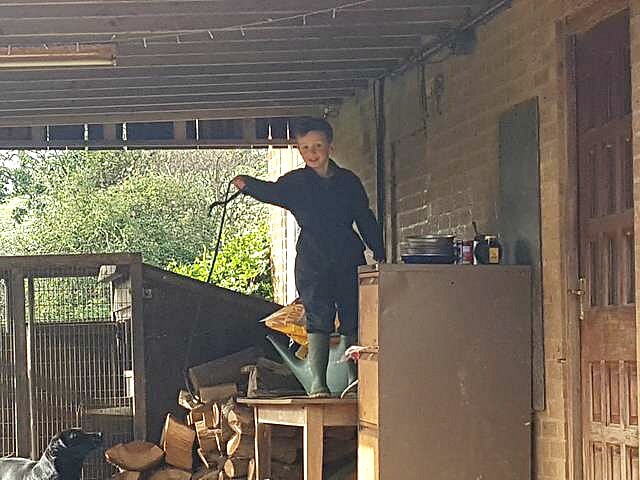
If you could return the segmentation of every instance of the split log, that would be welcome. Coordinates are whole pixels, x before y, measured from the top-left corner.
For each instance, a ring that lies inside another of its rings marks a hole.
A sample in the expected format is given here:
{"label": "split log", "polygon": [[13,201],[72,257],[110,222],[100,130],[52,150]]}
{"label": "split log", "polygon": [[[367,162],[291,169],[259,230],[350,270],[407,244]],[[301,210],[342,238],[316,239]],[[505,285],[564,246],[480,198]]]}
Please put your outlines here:
{"label": "split log", "polygon": [[242,368],[243,373],[248,374],[247,393],[247,398],[267,397],[282,396],[304,394],[304,389],[288,367],[284,365],[265,358],[259,358],[254,365],[248,365]]}
{"label": "split log", "polygon": [[238,393],[237,383],[226,383],[224,384],[214,385],[202,387],[199,388],[199,394],[202,402],[211,402],[224,400],[230,397],[236,397]]}
{"label": "split log", "polygon": [[215,435],[216,429],[211,429],[207,427],[206,422],[203,420],[195,423],[196,434],[200,448],[206,452],[212,452],[217,450],[217,444]]}
{"label": "split log", "polygon": [[160,464],[164,456],[164,451],[156,445],[152,443],[141,441],[134,441],[124,444],[121,443],[109,448],[105,452],[105,457],[108,462],[126,471],[132,471],[143,472],[154,468]]}
{"label": "split log", "polygon": [[246,349],[224,357],[199,365],[189,368],[188,373],[189,379],[195,390],[199,391],[202,387],[227,383],[242,383],[244,376],[240,370],[244,365],[254,364],[262,354],[261,350],[255,347],[251,347]]}
{"label": "split log", "polygon": [[191,480],[191,473],[177,468],[168,467],[164,467],[153,472],[148,478],[148,480]]}
{"label": "split log", "polygon": [[191,471],[193,467],[192,449],[196,436],[196,432],[191,428],[178,421],[170,414],[168,413],[162,433],[161,440],[162,447],[165,453],[165,463],[184,470]]}
{"label": "split log", "polygon": [[226,480],[226,476],[223,471],[220,471],[218,476],[218,480]]}
{"label": "split log", "polygon": [[220,410],[221,414],[221,418],[228,418],[229,411],[230,411],[238,406],[236,400],[235,402],[235,398],[230,398],[225,401],[225,402],[221,404]]}
{"label": "split log", "polygon": [[253,408],[236,406],[229,409],[226,416],[227,422],[234,432],[246,435],[252,435],[255,429]]}
{"label": "split log", "polygon": [[229,457],[233,456],[250,458],[254,455],[255,447],[254,437],[235,433],[226,444],[226,452]]}
{"label": "split log", "polygon": [[226,445],[230,439],[233,435],[233,431],[231,431],[227,425],[223,423],[223,428],[214,430],[216,441],[216,445],[221,455],[226,455]]}
{"label": "split log", "polygon": [[199,406],[200,404],[188,391],[184,390],[180,390],[178,397],[178,404],[187,410],[191,410]]}
{"label": "split log", "polygon": [[215,452],[206,452],[201,449],[197,449],[197,453],[199,458],[207,470],[208,469],[215,469],[220,470],[224,462],[224,458]]}
{"label": "split log", "polygon": [[255,470],[255,461],[251,458],[241,458],[233,458],[227,459],[224,465],[224,471],[227,476],[231,478],[237,478],[246,477],[251,469]]}
{"label": "split log", "polygon": [[254,458],[251,458],[249,462],[247,474],[247,480],[253,480],[256,475],[256,469],[255,462]]}
{"label": "split log", "polygon": [[142,472],[136,471],[127,471],[126,470],[115,473],[112,478],[114,480],[140,480],[141,476],[142,476]]}
{"label": "split log", "polygon": [[192,425],[199,421],[204,420],[208,428],[216,428],[219,426],[220,418],[220,409],[217,403],[213,402],[204,404],[200,404],[191,411],[187,416],[187,424]]}

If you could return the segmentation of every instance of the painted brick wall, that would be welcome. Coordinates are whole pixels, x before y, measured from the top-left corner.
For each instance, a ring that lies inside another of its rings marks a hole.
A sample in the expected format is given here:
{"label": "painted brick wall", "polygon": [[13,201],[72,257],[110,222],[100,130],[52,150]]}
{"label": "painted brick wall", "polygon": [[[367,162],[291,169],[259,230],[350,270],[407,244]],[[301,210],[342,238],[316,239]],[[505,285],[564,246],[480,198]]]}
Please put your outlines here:
{"label": "painted brick wall", "polygon": [[[452,57],[441,63],[425,66],[428,110],[423,108],[419,88],[420,73],[416,67],[387,80],[385,85],[386,135],[386,175],[395,177],[395,184],[387,185],[388,211],[396,210],[396,231],[387,231],[387,238],[400,242],[407,234],[451,232],[471,237],[471,219],[476,220],[481,230],[494,231],[496,226],[496,202],[498,182],[498,122],[500,115],[515,105],[537,96],[540,110],[540,143],[545,331],[546,409],[535,416],[534,468],[536,480],[569,478],[567,406],[567,313],[572,306],[566,295],[564,252],[569,248],[564,237],[567,172],[567,150],[565,120],[564,19],[595,3],[606,4],[610,1],[548,0],[514,0],[512,6],[478,30],[477,45],[472,55]],[[336,160],[361,175],[370,174],[366,183],[370,197],[375,204],[375,128],[372,92],[362,92],[359,96],[346,103],[332,122],[337,131]],[[640,100],[640,0],[630,0],[634,107]],[[438,113],[435,98],[428,89],[436,75],[443,75],[445,88]],[[636,172],[640,171],[640,109],[634,108],[634,119]],[[640,174],[635,174],[636,227],[640,229]],[[640,255],[640,248],[636,241],[636,255]]]}
{"label": "painted brick wall", "polygon": [[[272,247],[271,251],[274,286],[274,302],[282,304],[288,304],[296,298],[296,292],[293,272],[295,257],[295,245],[297,238],[298,228],[294,218],[290,213],[279,207],[269,206],[269,217]],[[274,181],[283,174],[304,164],[296,148],[271,148],[267,154],[268,168],[268,179]]]}

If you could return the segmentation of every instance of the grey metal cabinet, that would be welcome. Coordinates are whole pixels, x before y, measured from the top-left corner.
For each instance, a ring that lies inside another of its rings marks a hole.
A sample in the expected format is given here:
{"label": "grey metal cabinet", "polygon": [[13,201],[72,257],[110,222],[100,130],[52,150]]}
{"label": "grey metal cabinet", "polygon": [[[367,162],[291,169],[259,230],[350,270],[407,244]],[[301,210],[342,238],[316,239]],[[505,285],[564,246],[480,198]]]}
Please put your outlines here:
{"label": "grey metal cabinet", "polygon": [[361,268],[360,275],[360,344],[369,348],[359,361],[359,431],[358,480],[426,479],[433,480],[525,480],[531,477],[531,322],[530,275],[528,267],[445,265],[389,265]]}

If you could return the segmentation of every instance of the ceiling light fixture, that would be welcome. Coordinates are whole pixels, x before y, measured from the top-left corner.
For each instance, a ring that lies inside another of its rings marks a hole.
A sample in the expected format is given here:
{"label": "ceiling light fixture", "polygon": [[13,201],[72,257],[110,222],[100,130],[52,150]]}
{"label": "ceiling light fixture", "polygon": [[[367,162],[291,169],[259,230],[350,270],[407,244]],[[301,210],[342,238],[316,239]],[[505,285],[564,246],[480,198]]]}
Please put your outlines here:
{"label": "ceiling light fixture", "polygon": [[32,68],[85,67],[116,66],[116,54],[114,45],[87,45],[75,44],[73,45],[54,45],[31,47],[25,47],[9,46],[4,52],[0,51],[0,69],[11,68],[17,69]]}

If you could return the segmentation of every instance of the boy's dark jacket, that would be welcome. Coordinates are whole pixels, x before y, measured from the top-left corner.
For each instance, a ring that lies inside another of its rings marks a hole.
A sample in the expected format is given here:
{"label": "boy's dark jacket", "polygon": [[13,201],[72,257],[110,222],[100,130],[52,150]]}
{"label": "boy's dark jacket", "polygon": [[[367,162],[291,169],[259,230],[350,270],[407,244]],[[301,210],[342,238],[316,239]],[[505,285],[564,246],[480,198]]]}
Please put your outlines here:
{"label": "boy's dark jacket", "polygon": [[301,229],[296,248],[298,261],[309,266],[320,266],[318,262],[327,262],[343,266],[364,264],[363,252],[364,248],[363,242],[352,227],[354,221],[367,246],[371,249],[376,260],[384,260],[384,253],[380,228],[373,213],[369,207],[368,198],[359,178],[351,171],[340,167],[330,159],[329,167],[331,174],[328,178],[320,177],[310,166],[288,172],[275,182],[262,181],[248,176],[243,177],[246,184],[243,192],[263,202],[282,207],[292,212]]}

